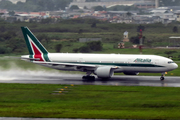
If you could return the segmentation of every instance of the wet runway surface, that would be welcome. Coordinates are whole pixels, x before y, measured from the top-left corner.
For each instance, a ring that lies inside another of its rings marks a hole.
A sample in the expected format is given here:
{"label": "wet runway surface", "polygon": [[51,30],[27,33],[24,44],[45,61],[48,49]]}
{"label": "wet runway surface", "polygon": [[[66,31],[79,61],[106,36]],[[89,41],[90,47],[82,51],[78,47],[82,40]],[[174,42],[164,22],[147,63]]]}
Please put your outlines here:
{"label": "wet runway surface", "polygon": [[23,71],[13,70],[11,71],[4,71],[0,72],[0,83],[19,83],[46,84],[66,84],[85,85],[106,85],[133,86],[159,86],[176,87],[180,87],[180,77],[165,77],[165,79],[164,81],[160,81],[160,76],[114,76],[110,79],[106,80],[103,80],[96,78],[96,80],[92,81],[86,80],[82,80],[82,76],[84,75],[76,74],[68,74],[55,72],[39,71]]}

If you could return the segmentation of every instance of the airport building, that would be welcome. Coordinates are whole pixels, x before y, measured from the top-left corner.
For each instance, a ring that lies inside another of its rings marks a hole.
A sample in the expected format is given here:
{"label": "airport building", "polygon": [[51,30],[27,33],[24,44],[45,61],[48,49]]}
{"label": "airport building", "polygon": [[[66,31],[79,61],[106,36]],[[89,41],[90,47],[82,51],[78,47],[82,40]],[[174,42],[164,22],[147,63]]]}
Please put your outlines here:
{"label": "airport building", "polygon": [[110,7],[118,5],[132,6],[133,5],[139,8],[158,8],[159,6],[159,0],[73,0],[73,1],[70,5],[69,7],[73,5],[76,5],[81,8],[87,7],[85,8],[91,8],[95,6],[101,6],[109,8]]}

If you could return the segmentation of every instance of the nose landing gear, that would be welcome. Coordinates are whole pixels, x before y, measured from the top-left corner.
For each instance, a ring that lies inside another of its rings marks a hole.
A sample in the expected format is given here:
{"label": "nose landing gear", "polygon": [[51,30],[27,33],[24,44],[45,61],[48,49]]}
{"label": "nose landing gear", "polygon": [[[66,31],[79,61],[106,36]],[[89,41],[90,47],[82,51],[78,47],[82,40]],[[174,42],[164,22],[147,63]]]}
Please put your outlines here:
{"label": "nose landing gear", "polygon": [[164,76],[161,76],[160,79],[162,81],[165,79]]}
{"label": "nose landing gear", "polygon": [[165,74],[166,73],[162,73],[161,77],[160,78],[161,81],[165,80],[165,76],[164,78]]}

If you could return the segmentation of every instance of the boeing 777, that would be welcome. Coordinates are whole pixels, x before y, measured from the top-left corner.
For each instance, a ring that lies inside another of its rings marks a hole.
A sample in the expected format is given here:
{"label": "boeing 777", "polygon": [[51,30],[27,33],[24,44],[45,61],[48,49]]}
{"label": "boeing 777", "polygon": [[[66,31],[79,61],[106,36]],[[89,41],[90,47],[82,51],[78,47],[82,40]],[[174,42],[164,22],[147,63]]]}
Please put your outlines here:
{"label": "boeing 777", "polygon": [[165,57],[154,55],[122,54],[93,54],[71,53],[49,53],[46,49],[40,42],[27,27],[21,27],[29,52],[29,55],[25,55],[21,56],[21,59],[27,61],[44,66],[51,68],[60,70],[73,71],[77,71],[86,72],[87,75],[82,77],[84,79],[90,79],[94,81],[95,77],[90,75],[93,74],[100,78],[104,79],[105,78],[110,78],[112,77],[114,73],[123,73],[126,75],[137,75],[140,73],[162,73],[160,80],[165,80],[164,76],[166,72],[171,71],[177,68],[179,66],[170,59]]}

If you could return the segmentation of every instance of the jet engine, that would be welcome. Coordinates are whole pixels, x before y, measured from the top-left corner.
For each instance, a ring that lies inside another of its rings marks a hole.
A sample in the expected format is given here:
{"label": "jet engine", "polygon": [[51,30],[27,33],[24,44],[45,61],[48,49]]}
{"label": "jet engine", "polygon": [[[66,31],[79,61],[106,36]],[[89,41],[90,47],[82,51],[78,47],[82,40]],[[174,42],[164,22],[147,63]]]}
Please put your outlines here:
{"label": "jet engine", "polygon": [[111,68],[113,67],[107,66],[101,66],[103,67],[98,67],[94,72],[94,74],[98,76],[100,78],[111,78],[111,77],[114,73],[113,69]]}
{"label": "jet engine", "polygon": [[126,75],[138,75],[140,73],[138,72],[122,72]]}

